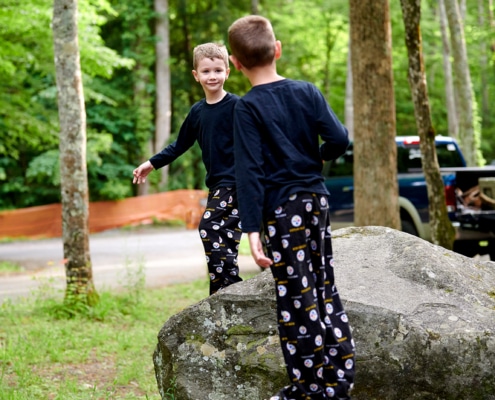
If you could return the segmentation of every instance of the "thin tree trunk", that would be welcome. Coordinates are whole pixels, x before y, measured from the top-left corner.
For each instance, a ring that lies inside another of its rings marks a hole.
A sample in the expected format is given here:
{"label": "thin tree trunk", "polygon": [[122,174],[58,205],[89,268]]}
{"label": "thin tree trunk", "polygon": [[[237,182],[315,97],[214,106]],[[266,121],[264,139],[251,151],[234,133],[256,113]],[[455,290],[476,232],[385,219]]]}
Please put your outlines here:
{"label": "thin tree trunk", "polygon": [[256,15],[257,15],[259,11],[258,12],[259,6],[259,1],[257,0],[251,0],[251,14]]}
{"label": "thin tree trunk", "polygon": [[351,40],[349,39],[348,51],[347,64],[346,87],[345,106],[345,124],[348,130],[349,137],[352,141],[354,138],[354,124],[353,95],[352,88],[353,82],[352,75],[351,52]]}
{"label": "thin tree trunk", "polygon": [[[154,0],[154,6],[156,17],[156,35],[157,39],[156,46],[156,106],[155,113],[156,117],[155,124],[155,132],[154,153],[159,152],[166,144],[170,137],[171,131],[171,91],[170,60],[169,31],[168,8],[168,0]],[[161,181],[160,186],[166,186],[168,179],[168,166],[161,168]]]}
{"label": "thin tree trunk", "polygon": [[488,26],[490,37],[491,37],[490,41],[488,45],[490,50],[490,55],[492,58],[495,51],[495,42],[493,39],[493,35],[495,31],[495,24],[494,9],[494,5],[493,0],[488,0]]}
{"label": "thin tree trunk", "polygon": [[324,94],[327,99],[330,97],[330,70],[331,56],[332,42],[330,26],[330,22],[328,22],[325,34],[326,38],[325,43],[326,44],[325,49],[324,73],[323,84],[324,90]]}
{"label": "thin tree trunk", "polygon": [[52,25],[54,41],[54,51],[60,127],[60,158],[63,246],[67,287],[66,292],[66,301],[82,301],[87,304],[93,305],[97,302],[98,296],[94,288],[89,248],[89,212],[88,189],[86,162],[86,119],[78,43],[77,12],[77,0],[54,0]]}
{"label": "thin tree trunk", "polygon": [[392,65],[391,28],[389,5],[388,0],[350,0],[351,54],[353,85],[354,129],[354,188],[355,216],[354,221],[356,225],[380,225],[401,229],[398,200],[397,167],[397,151],[395,142],[396,128]]}
{"label": "thin tree trunk", "polygon": [[458,140],[459,130],[456,100],[458,96],[455,96],[454,89],[452,68],[451,61],[451,54],[448,31],[448,23],[443,0],[438,1],[439,20],[441,32],[443,48],[443,65],[445,81],[445,91],[448,122],[448,135]]}
{"label": "thin tree trunk", "polygon": [[454,83],[458,101],[459,135],[459,141],[468,165],[473,166],[478,165],[477,145],[475,135],[474,116],[473,109],[474,99],[471,79],[467,57],[467,53],[464,35],[464,32],[457,0],[444,0],[445,7],[450,31],[454,63]]}
{"label": "thin tree trunk", "polygon": [[466,16],[466,12],[467,8],[466,4],[466,0],[458,0],[459,9],[459,13],[462,23],[464,23]]}
{"label": "thin tree trunk", "polygon": [[[482,113],[482,120],[485,121],[490,114],[489,94],[488,87],[489,89],[488,68],[488,48],[487,43],[485,38],[482,38],[480,42],[480,63],[481,79],[480,83],[481,101],[482,105],[481,109]],[[479,26],[483,29],[490,29],[489,24],[485,19],[485,7],[484,0],[478,0],[478,20]]]}
{"label": "thin tree trunk", "polygon": [[[150,82],[151,76],[148,64],[144,61],[147,58],[144,56],[137,59],[134,69],[133,78],[134,82],[133,91],[133,102],[136,109],[136,135],[142,147],[141,153],[147,155],[152,154],[154,149],[153,142],[151,135],[152,122],[153,118],[152,113],[152,102],[147,88]],[[148,178],[145,183],[138,185],[138,196],[147,195],[150,189],[150,181]],[[138,39],[135,44],[136,54],[144,54],[147,50],[141,49],[142,41]],[[148,158],[145,156],[142,161]]]}
{"label": "thin tree trunk", "polygon": [[[185,59],[186,65],[190,65],[192,69],[192,50],[190,29],[189,24],[189,20],[187,12],[187,1],[183,0],[179,0],[178,9],[179,7],[179,15],[181,15],[183,20],[182,23],[183,48],[183,52]],[[189,103],[191,105],[195,103],[195,98],[192,90],[188,91]],[[189,78],[191,82],[191,84],[195,84],[191,73]]]}
{"label": "thin tree trunk", "polygon": [[[133,88],[133,106],[136,112],[135,123],[135,136],[140,148],[140,162],[147,160],[150,155],[154,153],[154,137],[153,133],[154,127],[153,99],[149,92],[149,88],[153,83],[152,67],[155,61],[155,47],[149,40],[153,35],[152,27],[154,10],[150,9],[150,3],[146,0],[137,0],[135,6],[136,18],[131,19],[125,18],[124,29],[133,30],[134,34],[131,45],[136,63],[134,67],[132,76]],[[150,191],[151,185],[150,179],[147,179],[145,183],[137,186],[137,196],[147,195]],[[138,21],[138,25],[134,24]]]}
{"label": "thin tree trunk", "polygon": [[321,17],[326,19],[326,26],[327,26],[325,34],[326,39],[325,42],[325,56],[324,79],[324,92],[326,99],[330,98],[331,94],[330,69],[331,63],[332,51],[335,45],[336,41],[336,35],[332,37],[332,32],[330,28],[331,24],[332,16],[331,14],[326,13]]}
{"label": "thin tree trunk", "polygon": [[455,233],[453,226],[448,216],[445,199],[444,184],[440,173],[435,144],[435,133],[432,123],[427,88],[426,71],[425,73],[422,51],[422,39],[420,27],[421,11],[421,0],[401,0],[401,4],[405,29],[405,41],[408,52],[409,64],[408,76],[415,110],[415,114],[418,131],[420,138],[420,147],[422,158],[422,166],[426,181],[429,206],[429,221],[433,243],[452,250]]}
{"label": "thin tree trunk", "polygon": [[489,25],[492,29],[493,28],[495,27],[494,8],[493,0],[488,0],[488,9],[489,21]]}

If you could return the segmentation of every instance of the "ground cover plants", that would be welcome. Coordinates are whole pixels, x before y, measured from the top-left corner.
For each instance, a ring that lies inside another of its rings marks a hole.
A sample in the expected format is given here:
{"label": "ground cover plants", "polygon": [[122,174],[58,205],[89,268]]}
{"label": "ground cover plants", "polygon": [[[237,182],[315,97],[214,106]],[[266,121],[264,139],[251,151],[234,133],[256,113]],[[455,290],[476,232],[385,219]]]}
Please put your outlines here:
{"label": "ground cover plants", "polygon": [[[116,278],[121,289],[98,290],[99,302],[95,307],[88,307],[74,299],[63,300],[65,292],[49,280],[40,282],[39,288],[26,298],[0,301],[0,400],[109,400],[134,399],[161,400],[157,387],[152,357],[157,341],[157,334],[165,322],[176,313],[208,296],[209,285],[206,269],[204,277],[191,282],[156,288],[145,288],[144,260],[127,260],[124,274]],[[5,261],[0,263],[0,277],[26,272],[21,265]],[[242,237],[239,252],[243,255],[249,255],[248,237]],[[167,400],[175,400],[172,389],[167,395]],[[244,280],[251,277],[243,275]]]}
{"label": "ground cover plants", "polygon": [[[208,282],[206,277],[193,282],[154,289],[144,288],[142,279],[137,279],[123,292],[117,293],[106,291],[100,293],[100,302],[96,307],[71,310],[61,301],[61,293],[50,289],[49,283],[26,300],[4,301],[0,306],[0,400],[39,400],[140,399],[159,400],[152,359],[152,354],[157,342],[157,334],[166,320],[172,315],[207,296]],[[169,399],[174,400],[172,392]]]}
{"label": "ground cover plants", "polygon": [[0,274],[5,274],[22,272],[23,268],[20,266],[12,262],[4,261],[0,261]]}

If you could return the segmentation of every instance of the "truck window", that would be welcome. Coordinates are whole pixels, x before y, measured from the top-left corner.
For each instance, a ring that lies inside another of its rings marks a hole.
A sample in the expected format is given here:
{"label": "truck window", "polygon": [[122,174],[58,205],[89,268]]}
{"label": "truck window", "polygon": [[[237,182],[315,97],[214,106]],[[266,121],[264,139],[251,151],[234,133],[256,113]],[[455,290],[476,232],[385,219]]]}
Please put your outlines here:
{"label": "truck window", "polygon": [[[398,173],[406,173],[413,169],[421,169],[421,155],[418,143],[413,145],[398,145]],[[436,146],[437,157],[440,168],[460,167],[464,166],[463,162],[455,145],[451,143],[437,143]]]}
{"label": "truck window", "polygon": [[438,161],[441,168],[458,167],[463,167],[465,166],[462,159],[461,160],[460,154],[455,145],[450,143],[446,144],[445,143],[441,144],[437,144],[436,148]]}
{"label": "truck window", "polygon": [[[397,164],[399,173],[405,173],[422,168],[421,163],[421,156],[419,144],[407,144],[399,143],[397,150]],[[344,155],[335,160],[324,163],[322,172],[325,177],[341,177],[353,175],[353,148],[351,143]],[[455,145],[451,143],[436,143],[437,156],[440,168],[463,167],[463,161]]]}

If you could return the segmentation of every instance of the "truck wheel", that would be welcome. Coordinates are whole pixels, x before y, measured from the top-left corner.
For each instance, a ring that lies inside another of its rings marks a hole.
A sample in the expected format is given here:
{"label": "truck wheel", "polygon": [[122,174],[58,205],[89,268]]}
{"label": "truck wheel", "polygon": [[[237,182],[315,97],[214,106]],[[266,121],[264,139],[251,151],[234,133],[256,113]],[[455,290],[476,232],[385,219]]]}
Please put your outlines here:
{"label": "truck wheel", "polygon": [[401,220],[401,230],[406,233],[416,236],[419,236],[417,231],[414,225],[411,221],[405,220]]}

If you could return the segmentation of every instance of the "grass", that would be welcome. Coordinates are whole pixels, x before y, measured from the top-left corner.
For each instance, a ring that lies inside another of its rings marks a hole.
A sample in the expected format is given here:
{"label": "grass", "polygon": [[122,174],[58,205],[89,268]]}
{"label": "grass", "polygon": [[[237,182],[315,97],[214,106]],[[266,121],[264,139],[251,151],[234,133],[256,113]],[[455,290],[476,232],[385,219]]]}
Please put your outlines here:
{"label": "grass", "polygon": [[[99,291],[100,301],[95,307],[86,307],[71,308],[62,301],[65,293],[46,282],[28,298],[0,303],[0,400],[84,400],[93,399],[104,400],[135,399],[161,400],[157,388],[152,357],[157,341],[158,332],[169,317],[208,295],[209,286],[208,277],[186,284],[179,284],[158,289],[145,288],[143,266],[133,267],[129,261],[121,285],[125,290],[121,292]],[[22,272],[19,266],[8,262],[0,262],[0,273]],[[247,237],[242,237],[239,254],[250,255]],[[174,395],[170,392],[169,399],[174,400]]]}
{"label": "grass", "polygon": [[24,271],[22,267],[12,262],[6,261],[0,261],[0,275],[3,274],[15,273]]}
{"label": "grass", "polygon": [[172,315],[207,296],[209,283],[206,278],[191,283],[175,285],[158,289],[144,289],[139,278],[133,288],[131,283],[125,293],[100,292],[100,303],[96,307],[77,313],[64,312],[59,293],[46,288],[35,293],[32,297],[16,302],[7,301],[0,305],[0,400],[22,400],[45,399],[53,400],[124,399],[139,399],[160,400],[155,378],[152,355],[157,342],[157,334],[166,320]]}

